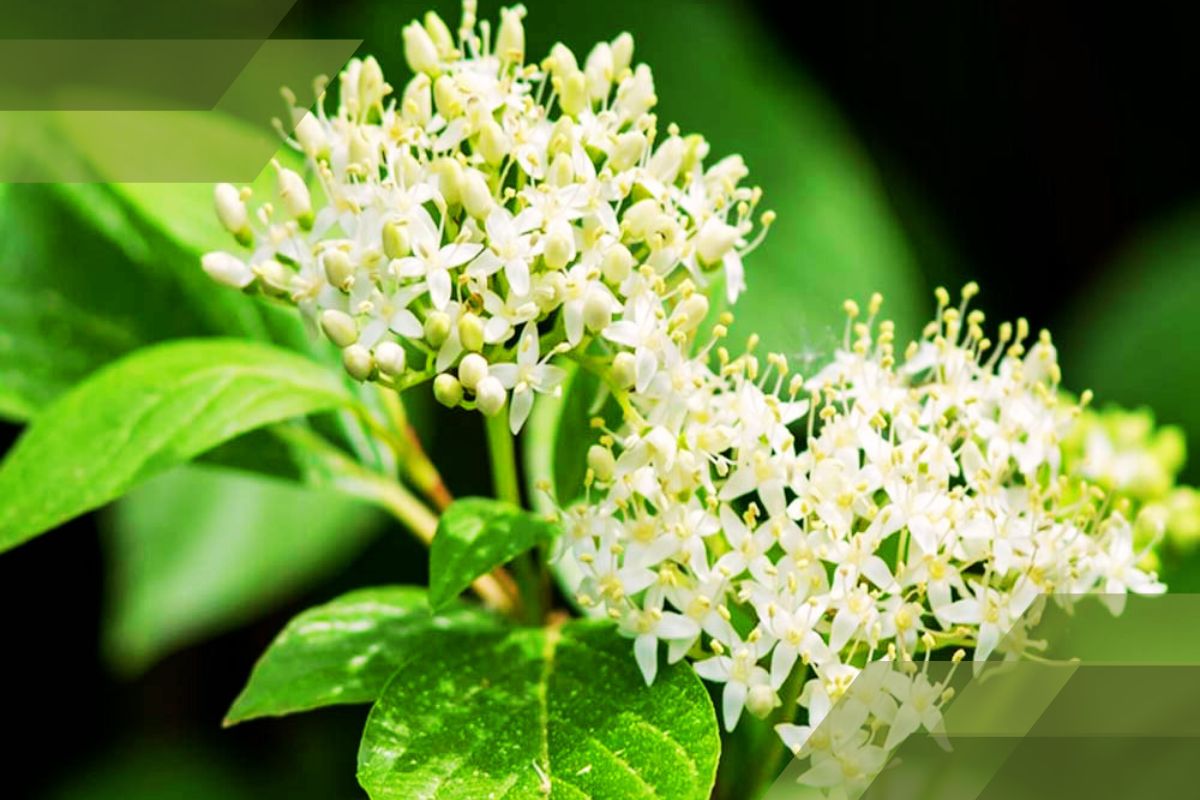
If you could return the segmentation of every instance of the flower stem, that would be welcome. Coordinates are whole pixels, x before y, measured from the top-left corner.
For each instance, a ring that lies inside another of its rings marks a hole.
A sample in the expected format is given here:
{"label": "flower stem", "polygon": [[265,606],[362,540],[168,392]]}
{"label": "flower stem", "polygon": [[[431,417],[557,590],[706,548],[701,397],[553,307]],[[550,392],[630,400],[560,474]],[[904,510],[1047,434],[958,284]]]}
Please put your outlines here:
{"label": "flower stem", "polygon": [[394,450],[408,480],[429,499],[438,511],[444,511],[453,501],[453,497],[446,486],[439,472],[426,453],[415,428],[408,420],[401,396],[398,392],[384,389],[381,393],[393,430],[388,432],[387,442]]}
{"label": "flower stem", "polygon": [[[506,415],[498,414],[485,419],[494,490],[497,498],[522,507],[514,440],[509,430]],[[521,554],[514,559],[512,567],[519,589],[522,611],[521,615],[526,623],[539,624],[543,614],[543,580],[539,563],[532,551]]]}

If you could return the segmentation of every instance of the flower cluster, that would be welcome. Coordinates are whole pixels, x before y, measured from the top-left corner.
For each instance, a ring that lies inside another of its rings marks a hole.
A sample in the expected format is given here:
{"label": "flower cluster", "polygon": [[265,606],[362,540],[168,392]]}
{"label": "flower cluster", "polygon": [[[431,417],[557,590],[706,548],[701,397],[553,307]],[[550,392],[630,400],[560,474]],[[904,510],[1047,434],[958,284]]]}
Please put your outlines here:
{"label": "flower cluster", "polygon": [[[567,47],[557,44],[542,64],[526,64],[522,6],[502,10],[497,30],[475,20],[475,2],[467,0],[457,37],[434,12],[403,29],[406,58],[414,74],[397,99],[373,57],[351,61],[340,77],[340,105],[331,117],[319,103],[314,115],[298,109],[293,147],[304,154],[316,191],[296,172],[277,162],[278,198],[250,209],[251,190],[224,184],[216,187],[217,216],[249,254],[209,253],[202,264],[222,284],[256,289],[294,304],[342,350],[345,367],[353,377],[404,387],[432,378],[438,400],[496,415],[508,405],[512,431],[521,429],[537,392],[555,392],[563,373],[546,362],[556,354],[581,351],[596,339],[609,360],[624,354],[619,367],[642,389],[664,363],[661,342],[691,335],[709,311],[702,289],[721,278],[732,300],[743,285],[741,256],[756,245],[753,219],[761,192],[738,185],[748,172],[738,155],[704,166],[709,147],[702,136],[659,131],[652,73],[646,65],[632,66],[633,42],[628,33],[596,46],[581,64]],[[766,212],[759,236],[773,218]]]}
{"label": "flower cluster", "polygon": [[[625,421],[590,449],[587,502],[564,510],[563,555],[579,565],[578,603],[611,616],[634,642],[635,656],[648,682],[654,679],[661,641],[671,662],[690,655],[700,676],[722,683],[725,727],[733,729],[744,709],[763,717],[806,678],[798,697],[809,724],[780,727],[787,744],[819,761],[868,758],[867,739],[844,739],[857,755],[837,750],[839,739],[821,738],[823,749],[806,740],[867,664],[880,659],[911,660],[939,650],[972,649],[975,660],[1018,655],[1031,646],[1022,632],[1044,594],[1162,592],[1155,575],[1139,568],[1131,520],[1109,504],[1102,488],[1064,471],[1062,443],[1091,397],[1074,402],[1061,392],[1056,352],[1047,332],[1031,342],[1026,321],[1002,325],[994,342],[984,334],[982,312],[967,307],[977,288],[971,283],[957,306],[939,288],[937,316],[919,339],[898,354],[891,322],[876,322],[882,298],[872,297],[864,320],[856,303],[848,302],[846,340],[831,362],[808,380],[790,373],[785,357],[755,355],[755,342],[738,358],[711,346],[693,359],[678,351],[645,389],[628,394]],[[931,683],[923,689],[922,713],[941,694]]]}
{"label": "flower cluster", "polygon": [[[1110,406],[1102,411],[1086,409],[1064,442],[1063,451],[1069,470],[1083,479],[1097,484],[1109,492],[1124,514],[1135,521],[1135,544],[1142,548],[1161,539],[1180,549],[1192,548],[1200,539],[1200,494],[1193,487],[1176,485],[1176,481],[1185,461],[1186,447],[1182,430],[1172,426],[1155,427],[1153,414],[1147,409],[1130,411]],[[1143,564],[1150,567],[1157,566],[1158,554],[1152,550],[1145,553]]]}

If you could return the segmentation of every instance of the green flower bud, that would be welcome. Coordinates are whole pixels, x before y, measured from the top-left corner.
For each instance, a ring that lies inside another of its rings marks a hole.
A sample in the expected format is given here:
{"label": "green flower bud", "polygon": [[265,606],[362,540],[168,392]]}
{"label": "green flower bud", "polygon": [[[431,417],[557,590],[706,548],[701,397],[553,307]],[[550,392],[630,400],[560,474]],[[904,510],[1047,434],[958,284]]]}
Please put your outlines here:
{"label": "green flower bud", "polygon": [[424,17],[424,26],[432,41],[439,56],[444,59],[449,59],[453,57],[456,51],[453,34],[445,23],[435,11],[428,11]]}
{"label": "green flower bud", "polygon": [[221,183],[216,186],[214,192],[214,200],[218,217],[224,228],[234,236],[237,241],[244,246],[249,246],[253,241],[253,235],[249,227],[249,217],[247,208],[238,189],[228,183]]}
{"label": "green flower bud", "polygon": [[465,312],[459,317],[458,324],[459,338],[465,350],[477,352],[484,346],[484,325],[481,319],[475,314],[471,312]]}
{"label": "green flower bud", "polygon": [[543,257],[549,269],[561,270],[575,259],[576,247],[574,233],[570,225],[564,224],[553,225],[546,238]]}
{"label": "green flower bud", "polygon": [[280,196],[287,213],[295,219],[303,229],[307,230],[311,229],[313,222],[313,214],[311,198],[307,185],[301,176],[295,171],[282,167],[277,160],[272,162],[276,170]]}
{"label": "green flower bud", "polygon": [[413,21],[402,30],[406,60],[411,70],[415,73],[421,73],[436,74],[439,67],[439,60],[436,45],[428,32],[418,21]]}
{"label": "green flower bud", "polygon": [[286,292],[290,288],[294,272],[274,259],[268,259],[253,265],[252,269],[265,286],[278,292]]}
{"label": "green flower bud", "polygon": [[566,153],[560,153],[554,157],[547,175],[547,180],[551,185],[559,187],[570,185],[574,180],[574,170],[570,156]]}
{"label": "green flower bud", "polygon": [[614,78],[621,76],[631,66],[634,47],[634,40],[630,33],[622,32],[611,42],[611,49],[612,67]]}
{"label": "green flower bud", "polygon": [[601,266],[602,275],[606,280],[615,285],[625,280],[630,274],[636,262],[627,247],[622,244],[617,243],[605,252]]}
{"label": "green flower bud", "polygon": [[478,137],[478,150],[488,164],[494,167],[500,164],[508,154],[511,148],[511,144],[507,136],[496,121],[489,117],[484,120],[480,127]]}
{"label": "green flower bud", "polygon": [[357,342],[359,334],[356,322],[352,317],[344,312],[332,309],[322,311],[319,322],[322,329],[330,340],[339,347],[344,348]]}
{"label": "green flower bud", "polygon": [[343,251],[335,249],[325,251],[321,259],[326,277],[331,285],[343,291],[348,291],[353,284],[355,269],[348,255]]}
{"label": "green flower bud", "polygon": [[640,131],[629,131],[619,135],[609,157],[608,166],[615,172],[622,172],[636,165],[642,157],[647,147],[646,137]]}
{"label": "green flower bud", "polygon": [[463,207],[473,217],[482,220],[486,218],[494,206],[494,200],[489,186],[485,177],[480,171],[473,169],[467,169],[464,175],[462,198]]}
{"label": "green flower bud", "polygon": [[435,398],[442,404],[451,408],[457,407],[462,401],[463,393],[462,386],[457,378],[444,372],[435,378],[433,389]]}
{"label": "green flower bud", "polygon": [[440,190],[445,201],[449,205],[458,205],[461,201],[461,197],[463,182],[463,172],[461,164],[455,159],[448,157],[444,157],[435,161],[432,166],[434,170],[440,177]]}
{"label": "green flower bud", "polygon": [[384,253],[390,259],[397,259],[407,257],[411,252],[411,244],[407,226],[399,222],[392,222],[385,223],[382,234]]}
{"label": "green flower bud", "polygon": [[521,20],[524,15],[524,7],[519,5],[514,7],[501,9],[501,20],[494,50],[495,54],[504,62],[519,64],[523,63],[525,51],[525,35],[523,25]]}
{"label": "green flower bud", "polygon": [[592,332],[598,332],[609,326],[612,322],[613,312],[611,298],[602,290],[594,289],[589,291],[584,301],[583,312],[584,325]]}
{"label": "green flower bud", "polygon": [[627,389],[633,386],[636,381],[636,359],[633,353],[623,351],[616,354],[613,360],[611,371],[613,381],[618,388]]}
{"label": "green flower bud", "polygon": [[610,449],[599,445],[592,445],[587,452],[587,463],[597,479],[603,482],[610,481],[615,473],[616,464],[614,455]]}
{"label": "green flower bud", "polygon": [[440,347],[450,335],[450,317],[443,311],[430,311],[424,323],[424,336],[427,342],[433,347]]}
{"label": "green flower bud", "polygon": [[584,110],[589,107],[586,78],[582,72],[575,70],[562,79],[561,87],[559,93],[559,103],[564,113],[576,118]]}
{"label": "green flower bud", "polygon": [[435,82],[433,86],[433,95],[438,112],[445,118],[449,120],[455,119],[463,114],[464,108],[461,95],[453,79],[448,75],[441,75]]}
{"label": "green flower bud", "polygon": [[415,76],[407,85],[401,103],[401,113],[407,121],[423,127],[429,122],[432,116],[432,101],[431,82],[427,75],[422,73]]}
{"label": "green flower bud", "polygon": [[346,370],[355,380],[364,381],[368,379],[374,370],[374,360],[370,351],[365,347],[359,344],[352,344],[344,349],[342,353],[343,364]]}

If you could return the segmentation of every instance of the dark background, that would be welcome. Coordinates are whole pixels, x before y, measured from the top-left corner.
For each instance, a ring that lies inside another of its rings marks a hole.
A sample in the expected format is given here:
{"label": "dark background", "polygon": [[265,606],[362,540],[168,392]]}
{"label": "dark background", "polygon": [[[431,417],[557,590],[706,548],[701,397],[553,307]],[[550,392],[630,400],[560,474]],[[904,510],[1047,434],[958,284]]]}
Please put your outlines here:
{"label": "dark background", "polygon": [[[774,68],[806,71],[840,110],[874,162],[930,285],[976,278],[987,288],[984,306],[999,317],[1027,315],[1036,326],[1054,325],[1068,307],[1080,303],[1121,244],[1142,227],[1194,201],[1200,188],[1200,126],[1194,111],[1197,72],[1192,19],[1169,4],[923,3],[752,4],[762,35],[786,55]],[[130,780],[148,797],[355,797],[353,766],[364,709],[340,709],[221,731],[219,720],[261,649],[292,614],[347,588],[373,583],[422,580],[425,557],[400,532],[379,538],[344,574],[307,592],[261,622],[176,654],[133,681],[115,676],[98,656],[106,568],[101,544],[102,514],[89,516],[0,557],[0,608],[5,610],[0,663],[6,797],[121,797]],[[396,27],[377,28],[374,4],[312,2],[298,4],[281,28],[291,35],[352,36],[373,41],[398,38]],[[440,465],[461,465],[447,477],[458,492],[485,491],[487,477],[469,470],[478,460],[461,456],[480,441],[474,418],[454,417],[455,425],[438,425],[432,453]],[[12,441],[16,428],[0,428],[0,453]],[[622,23],[638,35],[636,18]]]}

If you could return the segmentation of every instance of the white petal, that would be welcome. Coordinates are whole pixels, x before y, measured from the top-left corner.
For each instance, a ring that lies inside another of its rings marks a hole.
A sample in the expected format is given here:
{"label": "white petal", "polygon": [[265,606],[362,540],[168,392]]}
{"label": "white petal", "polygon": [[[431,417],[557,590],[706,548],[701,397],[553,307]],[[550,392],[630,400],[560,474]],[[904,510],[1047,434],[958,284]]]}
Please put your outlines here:
{"label": "white petal", "polygon": [[451,292],[451,281],[449,272],[443,269],[436,269],[427,276],[431,301],[434,307],[443,310],[450,300]]}
{"label": "white petal", "polygon": [[530,289],[530,280],[529,265],[524,259],[511,259],[505,263],[505,274],[514,293],[521,296],[526,295]]}
{"label": "white petal", "polygon": [[658,641],[652,634],[642,634],[636,638],[634,648],[636,660],[647,685],[651,685],[654,681],[657,669],[657,649]]}
{"label": "white petal", "polygon": [[516,435],[522,428],[530,413],[534,399],[533,390],[527,389],[518,391],[514,391],[510,407],[509,423],[512,434]]}
{"label": "white petal", "polygon": [[459,266],[471,260],[481,253],[484,245],[476,243],[455,243],[443,247],[439,253],[441,264],[447,268]]}
{"label": "white petal", "polygon": [[744,706],[747,692],[746,684],[735,682],[726,683],[722,699],[722,707],[726,730],[731,732],[737,724]]}

